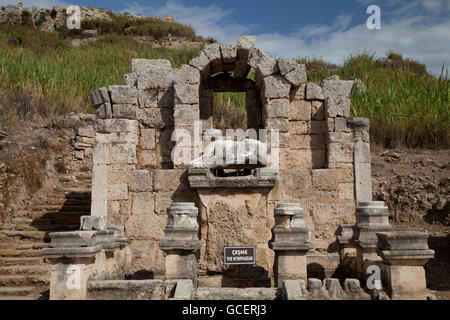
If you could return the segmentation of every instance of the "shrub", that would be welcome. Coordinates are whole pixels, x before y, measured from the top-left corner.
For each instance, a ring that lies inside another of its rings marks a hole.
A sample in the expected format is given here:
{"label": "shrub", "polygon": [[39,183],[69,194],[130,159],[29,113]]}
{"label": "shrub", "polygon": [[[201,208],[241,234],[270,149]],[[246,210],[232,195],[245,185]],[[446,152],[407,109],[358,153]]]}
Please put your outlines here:
{"label": "shrub", "polygon": [[27,10],[23,10],[21,14],[22,21],[22,25],[27,26],[32,26],[33,22],[32,23],[32,18],[31,13]]}
{"label": "shrub", "polygon": [[54,19],[57,17],[57,10],[56,12],[55,8],[53,8],[50,14],[50,16],[53,20]]}
{"label": "shrub", "polygon": [[46,22],[46,15],[43,13],[41,13],[39,17],[36,21],[35,23],[36,27],[40,27],[42,24]]}
{"label": "shrub", "polygon": [[391,51],[387,55],[387,62],[386,66],[391,68],[395,70],[406,70],[411,72],[420,76],[427,76],[428,74],[427,70],[425,65],[419,62],[409,58],[404,59],[402,55]]}
{"label": "shrub", "polygon": [[30,17],[31,15],[31,13],[27,10],[23,10],[21,14],[22,19],[26,19]]}

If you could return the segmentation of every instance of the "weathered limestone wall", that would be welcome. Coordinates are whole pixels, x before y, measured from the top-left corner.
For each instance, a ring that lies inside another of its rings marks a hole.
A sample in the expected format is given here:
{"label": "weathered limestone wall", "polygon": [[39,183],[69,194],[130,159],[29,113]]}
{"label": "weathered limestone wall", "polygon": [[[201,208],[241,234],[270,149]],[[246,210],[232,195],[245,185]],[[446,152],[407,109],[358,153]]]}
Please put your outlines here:
{"label": "weathered limestone wall", "polygon": [[334,233],[339,225],[354,223],[355,200],[354,187],[353,146],[354,148],[352,129],[347,126],[347,118],[350,114],[350,103],[349,96],[353,85],[353,81],[341,81],[336,78],[329,78],[321,87],[312,83],[303,84],[291,90],[291,99],[288,118],[284,118],[285,125],[281,126],[289,129],[286,133],[281,133],[279,183],[269,196],[269,201],[298,202],[302,204],[311,234],[311,241],[315,244],[315,248],[322,251],[328,249],[329,245],[335,241]]}
{"label": "weathered limestone wall", "polygon": [[225,267],[223,259],[223,248],[248,244],[256,247],[256,266],[241,266],[241,277],[250,281],[258,280],[259,285],[272,285],[274,279],[273,268],[275,260],[274,252],[269,247],[269,243],[272,237],[272,229],[274,225],[274,214],[267,206],[268,191],[241,189],[243,190],[232,191],[224,189],[205,190],[201,189],[199,193],[201,204],[200,215],[202,246],[200,250],[199,267],[200,275],[215,274],[221,274],[225,276],[222,280],[222,284],[236,285],[232,280],[238,276],[236,268]]}
{"label": "weathered limestone wall", "polygon": [[174,170],[171,155],[173,145],[171,138],[174,125],[174,98],[173,79],[178,71],[171,68],[170,63],[164,60],[141,60],[137,59],[133,61],[131,74],[125,76],[126,86],[110,86],[108,91],[104,88],[94,104],[98,106],[96,129],[96,144],[94,150],[93,196],[92,215],[107,215],[109,223],[125,227],[126,234],[130,241],[130,246],[133,256],[133,267],[130,272],[145,270],[151,271],[156,275],[164,275],[165,259],[157,243],[163,239],[163,229],[166,224],[166,210],[172,202],[195,201],[195,194],[189,190],[186,171],[181,169]]}
{"label": "weathered limestone wall", "polygon": [[[95,130],[92,215],[107,216],[109,223],[125,227],[133,258],[131,273],[143,270],[150,271],[156,276],[164,274],[165,256],[158,246],[164,235],[163,230],[166,224],[166,210],[172,202],[195,202],[200,211],[199,222],[202,245],[199,255],[199,271],[201,275],[223,273],[223,245],[254,245],[257,249],[257,266],[250,274],[273,283],[274,252],[269,247],[274,221],[274,210],[278,202],[293,202],[302,204],[313,247],[312,255],[324,255],[335,250],[335,233],[340,224],[355,224],[355,171],[360,179],[360,172],[355,170],[355,163],[368,163],[361,155],[368,151],[368,127],[351,121],[349,96],[354,81],[342,81],[335,77],[325,80],[322,86],[307,82],[306,67],[291,61],[277,60],[254,48],[254,37],[240,37],[237,46],[216,44],[208,45],[194,60],[178,69],[172,68],[169,61],[136,59],[132,60],[132,72],[125,76],[125,85],[99,89],[92,93],[91,100],[98,109]],[[179,137],[172,135],[176,128],[194,134],[194,121],[201,120],[204,130],[212,127],[211,111],[212,99],[211,78],[216,89],[221,85],[223,90],[238,91],[246,88],[249,128],[279,130],[279,146],[274,145],[271,135],[267,141],[272,144],[272,154],[279,154],[278,181],[274,188],[240,188],[196,189],[189,186],[187,165],[172,162],[171,153],[196,155],[191,142],[174,146]],[[256,81],[252,84],[245,81],[250,68],[255,71]],[[370,189],[361,178],[363,190]],[[354,149],[356,140],[359,144],[358,155]],[[232,71],[234,77],[224,74]]]}

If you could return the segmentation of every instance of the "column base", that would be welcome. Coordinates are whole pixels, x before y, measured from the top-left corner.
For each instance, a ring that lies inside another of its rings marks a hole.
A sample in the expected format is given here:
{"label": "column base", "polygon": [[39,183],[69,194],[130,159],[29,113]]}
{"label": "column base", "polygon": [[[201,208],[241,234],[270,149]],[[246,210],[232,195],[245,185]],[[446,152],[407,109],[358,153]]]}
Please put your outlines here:
{"label": "column base", "polygon": [[167,253],[166,260],[166,280],[181,279],[188,279],[192,280],[196,285],[197,279],[197,259],[195,253],[190,252],[176,251],[172,251]]}
{"label": "column base", "polygon": [[387,265],[387,274],[389,279],[391,295],[391,300],[427,300],[428,289],[426,287],[426,278],[424,266],[392,266]]}
{"label": "column base", "polygon": [[87,296],[87,288],[88,280],[93,272],[92,267],[95,262],[96,257],[90,258],[62,259],[48,259],[52,265],[50,283],[50,300],[85,300]]}
{"label": "column base", "polygon": [[366,272],[367,268],[368,267],[372,264],[376,264],[380,262],[382,259],[378,256],[377,252],[376,247],[365,247],[357,246],[356,249],[356,270],[357,274],[361,277],[367,276]]}
{"label": "column base", "polygon": [[307,262],[306,255],[307,251],[277,251],[277,286],[281,288],[284,280],[290,280],[307,279]]}

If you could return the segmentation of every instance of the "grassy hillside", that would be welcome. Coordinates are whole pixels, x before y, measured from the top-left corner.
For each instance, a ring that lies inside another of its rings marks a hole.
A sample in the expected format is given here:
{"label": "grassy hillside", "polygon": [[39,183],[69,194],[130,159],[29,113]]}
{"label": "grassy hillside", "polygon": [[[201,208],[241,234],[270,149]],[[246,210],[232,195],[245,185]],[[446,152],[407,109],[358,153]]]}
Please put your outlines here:
{"label": "grassy hillside", "polygon": [[196,39],[195,31],[191,26],[179,23],[149,18],[138,18],[128,17],[116,17],[112,20],[96,19],[84,20],[82,23],[81,28],[85,30],[92,29],[96,29],[99,35],[108,35],[115,34],[117,35],[152,36],[155,40],[165,36],[171,35],[177,37],[185,37],[194,40]]}
{"label": "grassy hillside", "polygon": [[[82,47],[71,47],[59,36],[21,28],[0,26],[0,106],[5,112],[4,122],[13,122],[18,116],[31,118],[35,116],[46,117],[71,111],[93,112],[89,105],[88,94],[98,87],[123,83],[123,75],[129,72],[131,58],[166,58],[176,67],[187,62],[198,54],[199,49],[178,49],[154,48],[151,44],[138,42],[124,35],[109,35],[101,40]],[[450,86],[447,73],[438,78],[427,75],[423,65],[394,54],[390,55],[389,63],[383,66],[371,56],[365,54],[357,56],[350,56],[342,67],[333,66],[319,60],[302,59],[298,61],[307,64],[309,81],[320,83],[325,78],[337,73],[342,79],[360,79],[366,86],[366,90],[356,90],[352,94],[352,112],[354,116],[369,117],[372,122],[372,140],[378,143],[389,146],[402,145],[413,147],[433,147],[446,148],[450,147]],[[236,112],[235,107],[242,110],[245,104],[244,95],[226,94],[217,94],[215,100],[217,105],[221,105],[232,114],[229,118],[236,122],[241,118],[242,111]],[[97,28],[110,33],[123,28],[98,24]]]}
{"label": "grassy hillside", "polygon": [[123,83],[123,75],[130,72],[131,58],[162,58],[170,60],[174,66],[178,67],[187,62],[198,54],[199,49],[179,49],[153,48],[151,44],[138,42],[129,37],[116,35],[107,36],[100,40],[82,47],[71,47],[57,35],[21,28],[0,26],[0,71],[1,75],[0,86],[0,106],[5,109],[5,113],[11,117],[17,115],[39,115],[43,117],[72,111],[81,112],[92,112],[89,101],[89,93],[99,87]]}
{"label": "grassy hillside", "polygon": [[450,144],[450,85],[448,77],[448,71],[437,78],[428,74],[423,64],[404,58],[400,55],[389,52],[387,63],[382,64],[371,55],[365,54],[349,57],[340,69],[326,64],[322,61],[309,61],[303,58],[301,62],[306,62],[309,73],[309,80],[319,83],[325,78],[337,73],[342,79],[359,79],[366,85],[366,90],[355,90],[352,94],[352,116],[371,118],[372,128],[372,138],[375,142],[388,146],[396,146],[401,145],[413,147],[441,147],[448,148]]}

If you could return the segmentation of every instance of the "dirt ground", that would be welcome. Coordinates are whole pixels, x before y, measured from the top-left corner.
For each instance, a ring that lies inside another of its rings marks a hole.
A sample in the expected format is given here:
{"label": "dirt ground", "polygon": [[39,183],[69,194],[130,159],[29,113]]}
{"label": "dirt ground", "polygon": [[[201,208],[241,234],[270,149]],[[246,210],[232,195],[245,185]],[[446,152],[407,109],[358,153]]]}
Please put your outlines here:
{"label": "dirt ground", "polygon": [[429,241],[430,248],[435,251],[435,258],[430,260],[425,266],[427,277],[427,286],[438,299],[450,300],[450,154],[450,150],[441,150],[437,151],[429,150],[387,149],[372,148],[372,173],[374,200],[386,201],[392,215],[392,223],[396,231],[417,231],[428,232],[430,236]]}

